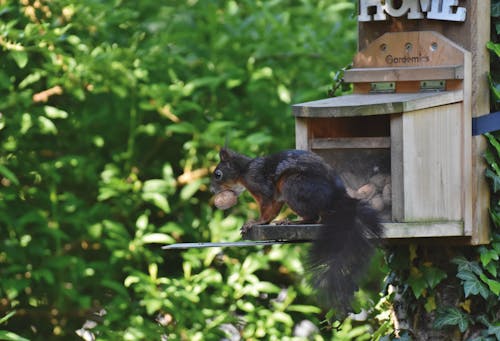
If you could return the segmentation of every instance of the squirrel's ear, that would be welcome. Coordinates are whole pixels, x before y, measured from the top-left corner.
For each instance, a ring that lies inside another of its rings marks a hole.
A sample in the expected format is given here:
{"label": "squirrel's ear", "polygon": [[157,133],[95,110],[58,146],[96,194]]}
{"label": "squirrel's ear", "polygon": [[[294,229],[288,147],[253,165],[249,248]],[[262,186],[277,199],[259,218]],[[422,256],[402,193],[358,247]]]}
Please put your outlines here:
{"label": "squirrel's ear", "polygon": [[220,160],[222,161],[226,161],[230,159],[230,151],[226,148],[221,148],[220,153],[219,151]]}

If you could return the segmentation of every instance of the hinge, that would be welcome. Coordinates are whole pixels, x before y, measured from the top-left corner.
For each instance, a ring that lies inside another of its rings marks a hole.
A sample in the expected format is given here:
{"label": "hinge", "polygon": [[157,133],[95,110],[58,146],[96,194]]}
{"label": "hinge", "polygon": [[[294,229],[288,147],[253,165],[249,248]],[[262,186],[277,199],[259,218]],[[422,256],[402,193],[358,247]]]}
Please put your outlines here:
{"label": "hinge", "polygon": [[370,83],[370,92],[373,93],[393,93],[396,91],[396,87],[395,82],[374,82]]}
{"label": "hinge", "polygon": [[446,81],[444,80],[428,80],[424,81],[420,81],[420,91],[444,91],[446,88]]}

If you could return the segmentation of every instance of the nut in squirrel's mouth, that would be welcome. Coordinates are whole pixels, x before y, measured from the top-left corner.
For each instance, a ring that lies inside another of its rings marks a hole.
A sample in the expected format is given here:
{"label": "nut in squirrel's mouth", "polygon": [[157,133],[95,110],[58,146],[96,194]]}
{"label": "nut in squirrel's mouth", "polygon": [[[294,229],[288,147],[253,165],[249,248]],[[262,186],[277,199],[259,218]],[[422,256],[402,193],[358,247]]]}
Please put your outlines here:
{"label": "nut in squirrel's mouth", "polygon": [[228,209],[236,204],[238,195],[232,190],[226,189],[217,193],[214,197],[214,202],[215,206],[219,209],[225,210]]}

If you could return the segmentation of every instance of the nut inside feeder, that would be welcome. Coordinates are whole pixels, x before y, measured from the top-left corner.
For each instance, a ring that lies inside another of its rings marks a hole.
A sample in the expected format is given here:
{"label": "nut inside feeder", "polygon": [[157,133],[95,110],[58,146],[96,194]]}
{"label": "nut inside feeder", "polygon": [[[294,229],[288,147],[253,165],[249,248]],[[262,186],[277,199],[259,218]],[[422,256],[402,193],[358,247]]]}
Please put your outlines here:
{"label": "nut inside feeder", "polygon": [[374,209],[379,212],[381,220],[387,222],[391,220],[391,214],[392,200],[391,196],[390,151],[382,149],[366,150],[358,150],[354,153],[348,149],[346,150],[314,150],[333,166],[337,173],[345,184],[348,195],[352,197],[367,202]]}

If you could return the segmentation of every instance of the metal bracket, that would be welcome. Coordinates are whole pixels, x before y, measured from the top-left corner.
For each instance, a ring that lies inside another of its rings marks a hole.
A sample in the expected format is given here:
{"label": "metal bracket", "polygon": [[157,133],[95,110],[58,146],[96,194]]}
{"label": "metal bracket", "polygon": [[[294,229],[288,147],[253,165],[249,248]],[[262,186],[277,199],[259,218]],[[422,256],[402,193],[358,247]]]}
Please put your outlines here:
{"label": "metal bracket", "polygon": [[374,82],[370,83],[370,92],[373,93],[394,93],[396,90],[396,86],[395,82]]}
{"label": "metal bracket", "polygon": [[446,88],[446,81],[444,80],[426,80],[420,82],[420,91],[444,91]]}

